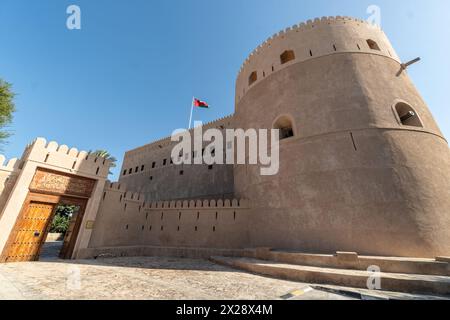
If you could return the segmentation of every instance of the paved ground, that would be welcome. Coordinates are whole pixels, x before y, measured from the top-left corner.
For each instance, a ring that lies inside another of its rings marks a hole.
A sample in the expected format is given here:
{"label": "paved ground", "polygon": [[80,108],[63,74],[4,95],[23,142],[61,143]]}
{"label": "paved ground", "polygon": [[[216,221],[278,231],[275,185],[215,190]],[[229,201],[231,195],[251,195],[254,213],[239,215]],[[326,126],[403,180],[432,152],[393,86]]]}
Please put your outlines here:
{"label": "paved ground", "polygon": [[[264,300],[282,299],[287,300],[344,300],[361,299],[357,293],[367,294],[372,298],[374,294],[372,291],[331,286],[317,286],[301,283],[268,278],[232,269],[204,260],[153,257],[113,258],[94,260],[64,261],[57,258],[61,246],[60,242],[46,243],[41,255],[41,262],[0,264],[0,299],[106,299],[110,300],[119,299],[129,300],[140,299],[180,299],[203,300],[209,299],[226,300],[240,299],[247,300],[259,299]],[[409,299],[434,299],[434,297],[376,292],[382,298]],[[340,290],[351,290],[352,294],[344,293]]]}
{"label": "paved ground", "polygon": [[[301,283],[272,279],[250,274],[214,264],[205,260],[142,257],[138,258],[116,258],[96,260],[64,261],[56,259],[60,243],[47,244],[43,252],[43,261],[28,263],[16,263],[0,265],[0,299],[192,299],[196,300],[211,299],[279,299],[290,292],[302,289],[308,285]],[[348,299],[337,294],[322,292],[314,294],[314,299]]]}

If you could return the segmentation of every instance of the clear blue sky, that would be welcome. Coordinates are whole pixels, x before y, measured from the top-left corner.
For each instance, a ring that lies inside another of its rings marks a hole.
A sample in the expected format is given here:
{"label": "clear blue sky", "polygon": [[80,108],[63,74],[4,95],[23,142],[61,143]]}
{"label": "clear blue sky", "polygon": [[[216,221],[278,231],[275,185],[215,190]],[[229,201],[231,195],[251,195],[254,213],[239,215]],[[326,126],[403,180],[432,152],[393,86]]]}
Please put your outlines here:
{"label": "clear blue sky", "polygon": [[[449,25],[450,0],[425,1],[381,0],[312,1],[302,0],[154,0],[39,0],[0,0],[0,77],[12,83],[18,95],[16,101],[18,112],[10,129],[14,134],[3,148],[7,158],[20,157],[25,145],[38,136],[84,150],[105,148],[121,161],[125,151],[169,135],[173,129],[187,126],[191,97],[195,95],[208,101],[214,108],[196,114],[195,118],[206,122],[232,113],[234,108],[234,82],[241,63],[254,48],[272,34],[290,25],[316,17],[335,15],[348,15],[367,19],[366,8],[373,3],[381,8],[382,26],[403,60],[408,60],[420,56],[424,59],[409,70],[410,75],[431,109],[446,137],[450,138],[450,114],[447,94],[450,90],[450,29]],[[82,31],[69,31],[66,27],[66,8],[71,4],[80,5],[82,12]]]}

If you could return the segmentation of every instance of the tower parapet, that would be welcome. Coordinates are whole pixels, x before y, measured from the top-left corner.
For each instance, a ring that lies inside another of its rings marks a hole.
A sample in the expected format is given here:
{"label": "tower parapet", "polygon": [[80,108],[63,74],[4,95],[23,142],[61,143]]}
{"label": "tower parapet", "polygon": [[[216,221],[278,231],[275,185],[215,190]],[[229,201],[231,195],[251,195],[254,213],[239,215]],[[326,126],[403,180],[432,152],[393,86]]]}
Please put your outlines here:
{"label": "tower parapet", "polygon": [[337,16],[319,18],[295,25],[273,35],[253,51],[241,66],[236,83],[236,104],[256,84],[272,74],[293,64],[333,54],[352,53],[375,54],[390,58],[400,63],[400,60],[385,34],[380,27],[371,24],[363,20],[354,18]]}

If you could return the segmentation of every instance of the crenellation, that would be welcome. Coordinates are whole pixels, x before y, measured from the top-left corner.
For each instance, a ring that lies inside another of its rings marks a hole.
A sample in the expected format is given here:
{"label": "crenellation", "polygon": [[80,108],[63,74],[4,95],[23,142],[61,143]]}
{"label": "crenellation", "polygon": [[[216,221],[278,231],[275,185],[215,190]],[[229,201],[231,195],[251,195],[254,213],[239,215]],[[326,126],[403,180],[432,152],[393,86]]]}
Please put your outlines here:
{"label": "crenellation", "polygon": [[71,148],[68,153],[69,156],[76,158],[78,157],[79,152],[77,148]]}
{"label": "crenellation", "polygon": [[14,158],[7,161],[6,162],[6,158],[2,155],[0,155],[0,170],[3,171],[14,172],[20,169],[21,160]]}
{"label": "crenellation", "polygon": [[235,199],[229,200],[231,199],[213,199],[211,200],[194,200],[174,201],[176,200],[167,201],[149,202],[144,206],[146,210],[158,210],[162,209],[173,210],[193,210],[191,209],[200,210],[204,210],[226,208],[248,208],[248,201],[244,199],[239,200]]}
{"label": "crenellation", "polygon": [[[285,68],[288,64],[282,65],[279,60],[279,55],[286,49],[292,50],[296,53],[295,62],[302,63],[309,60],[327,56],[331,54],[346,53],[370,53],[376,55],[381,55],[396,60],[400,65],[400,60],[384,34],[380,28],[372,26],[369,22],[360,19],[356,19],[349,17],[338,16],[334,17],[326,17],[310,19],[295,26],[287,28],[271,36],[253,51],[249,55],[241,66],[237,75],[236,88],[236,102],[238,102],[256,85],[266,77],[260,77],[254,82],[249,85],[248,78],[253,71],[261,72],[264,70],[268,76]],[[357,46],[364,38],[367,40],[372,38],[380,44],[382,50],[376,51],[361,45],[357,50]],[[341,44],[337,50],[331,51],[328,48],[337,42]],[[339,28],[339,32],[330,32],[330,28]],[[267,74],[266,70],[270,70],[274,67],[271,73]],[[314,38],[320,38],[320,41],[313,41]],[[327,46],[324,41],[330,41]],[[310,53],[304,56],[303,52]],[[320,28],[323,26],[327,26],[327,28]],[[332,37],[337,38],[332,41]]]}

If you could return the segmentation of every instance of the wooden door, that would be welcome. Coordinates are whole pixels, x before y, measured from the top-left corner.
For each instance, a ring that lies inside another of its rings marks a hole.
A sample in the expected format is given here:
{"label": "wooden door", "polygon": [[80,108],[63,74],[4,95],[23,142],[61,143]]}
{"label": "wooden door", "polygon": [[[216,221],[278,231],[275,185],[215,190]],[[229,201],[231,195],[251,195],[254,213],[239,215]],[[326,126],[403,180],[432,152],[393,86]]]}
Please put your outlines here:
{"label": "wooden door", "polygon": [[13,231],[11,235],[10,240],[2,259],[5,262],[36,261],[39,259],[40,250],[46,239],[48,231],[56,206],[55,204],[34,201],[26,202],[21,215],[17,221]]}

